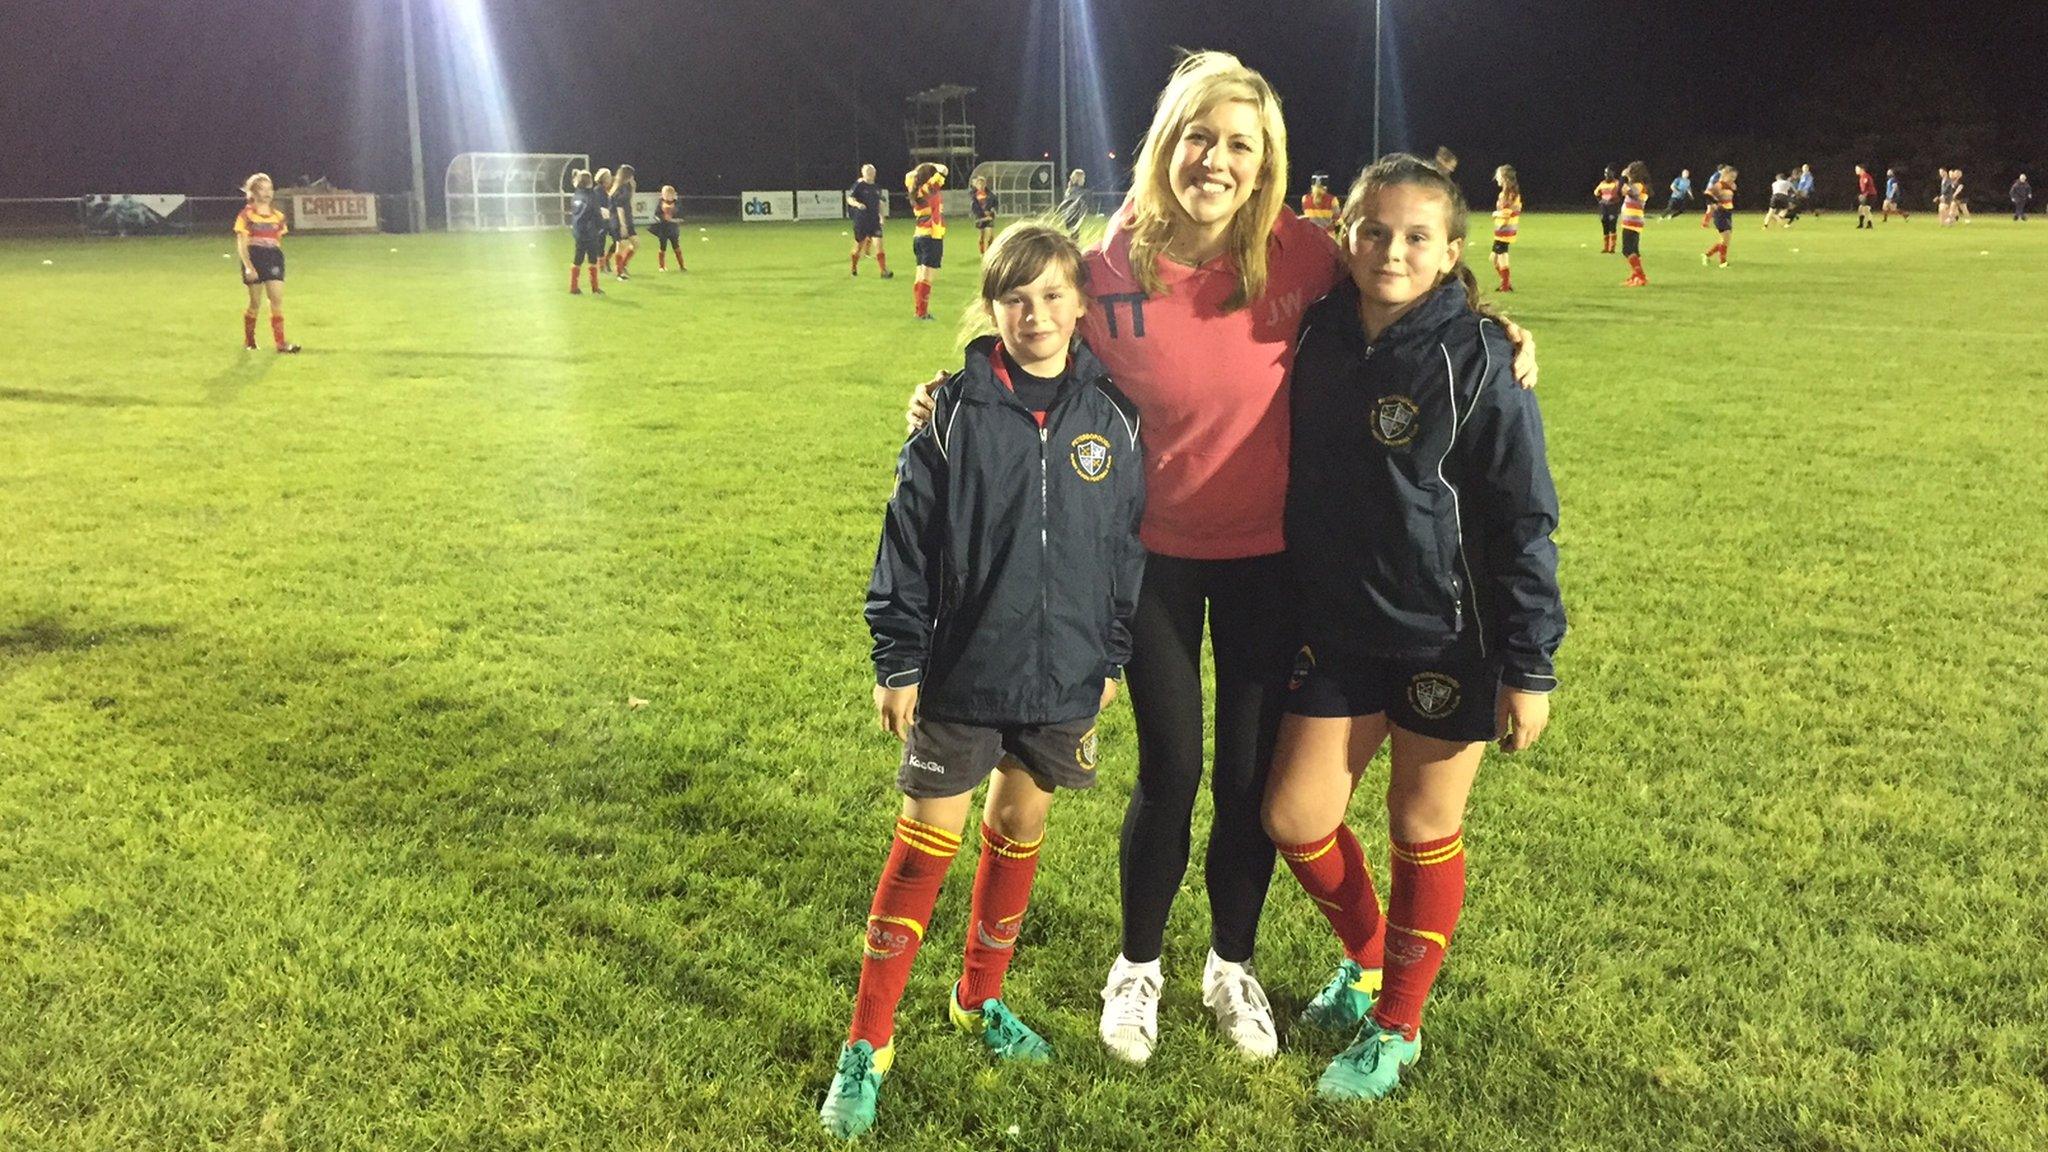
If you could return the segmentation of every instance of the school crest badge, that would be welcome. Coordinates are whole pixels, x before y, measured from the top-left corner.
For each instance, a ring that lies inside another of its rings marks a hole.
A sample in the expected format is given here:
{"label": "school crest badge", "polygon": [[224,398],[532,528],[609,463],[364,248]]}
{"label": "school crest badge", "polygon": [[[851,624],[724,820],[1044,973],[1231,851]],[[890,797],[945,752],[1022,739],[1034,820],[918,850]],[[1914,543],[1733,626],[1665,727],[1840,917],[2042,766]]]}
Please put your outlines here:
{"label": "school crest badge", "polygon": [[1105,437],[1091,432],[1075,438],[1071,444],[1070,463],[1078,475],[1084,480],[1092,483],[1101,481],[1109,475],[1113,462],[1110,442]]}
{"label": "school crest badge", "polygon": [[1077,742],[1075,755],[1078,766],[1085,771],[1094,772],[1098,761],[1098,747],[1097,730],[1092,727]]}
{"label": "school crest badge", "polygon": [[1381,397],[1375,404],[1371,424],[1371,431],[1375,439],[1385,446],[1394,447],[1404,446],[1413,440],[1419,429],[1419,409],[1415,402],[1404,396]]}
{"label": "school crest badge", "polygon": [[1436,672],[1422,672],[1412,677],[1408,690],[1408,700],[1418,714],[1428,719],[1442,719],[1455,711],[1460,699],[1460,684],[1453,678]]}

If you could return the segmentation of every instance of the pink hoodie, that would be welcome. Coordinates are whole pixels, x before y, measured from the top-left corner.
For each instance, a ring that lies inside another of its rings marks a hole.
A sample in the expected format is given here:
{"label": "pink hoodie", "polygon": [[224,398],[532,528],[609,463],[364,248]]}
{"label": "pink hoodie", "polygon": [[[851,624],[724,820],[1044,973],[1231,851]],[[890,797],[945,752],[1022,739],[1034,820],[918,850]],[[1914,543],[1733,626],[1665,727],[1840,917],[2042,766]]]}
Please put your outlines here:
{"label": "pink hoodie", "polygon": [[1091,304],[1079,328],[1116,383],[1140,408],[1148,488],[1141,538],[1150,552],[1190,559],[1245,558],[1284,551],[1283,518],[1290,436],[1288,383],[1299,325],[1306,310],[1346,275],[1338,247],[1321,228],[1283,210],[1270,235],[1268,284],[1262,297],[1236,312],[1222,311],[1236,284],[1228,253],[1196,269],[1162,259],[1158,267],[1167,294],[1147,299],[1130,269],[1129,236],[1114,220],[1100,247],[1086,256]]}

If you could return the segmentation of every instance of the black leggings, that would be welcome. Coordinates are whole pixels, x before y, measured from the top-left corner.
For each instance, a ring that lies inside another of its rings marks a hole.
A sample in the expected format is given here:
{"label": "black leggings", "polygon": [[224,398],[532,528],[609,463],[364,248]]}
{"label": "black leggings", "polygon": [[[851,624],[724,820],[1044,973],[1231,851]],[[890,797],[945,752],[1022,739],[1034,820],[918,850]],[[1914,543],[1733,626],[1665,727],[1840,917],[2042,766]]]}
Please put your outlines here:
{"label": "black leggings", "polygon": [[1274,863],[1274,848],[1261,827],[1260,806],[1297,645],[1290,569],[1284,554],[1229,560],[1190,560],[1154,554],[1148,562],[1132,629],[1134,652],[1126,673],[1139,740],[1138,780],[1124,822],[1120,852],[1124,956],[1140,964],[1159,958],[1170,907],[1191,858],[1191,817],[1203,774],[1204,729],[1201,645],[1206,607],[1216,670],[1214,766],[1211,788],[1214,811],[1204,870],[1212,921],[1212,947],[1225,961],[1249,960]]}

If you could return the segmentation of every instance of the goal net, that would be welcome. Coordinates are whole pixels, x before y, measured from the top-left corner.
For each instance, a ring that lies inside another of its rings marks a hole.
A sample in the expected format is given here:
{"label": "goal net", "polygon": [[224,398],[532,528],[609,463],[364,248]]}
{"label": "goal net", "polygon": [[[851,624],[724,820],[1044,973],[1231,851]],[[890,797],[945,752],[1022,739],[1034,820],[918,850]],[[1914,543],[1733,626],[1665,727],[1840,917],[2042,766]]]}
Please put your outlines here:
{"label": "goal net", "polygon": [[567,224],[573,171],[590,167],[587,154],[504,153],[470,152],[457,155],[449,164],[444,182],[446,226],[450,231],[518,230],[562,227]]}
{"label": "goal net", "polygon": [[1012,218],[1050,213],[1057,206],[1058,190],[1054,183],[1053,164],[1043,161],[987,161],[973,168],[972,176],[986,180],[988,188],[998,199],[999,210],[1004,216]]}

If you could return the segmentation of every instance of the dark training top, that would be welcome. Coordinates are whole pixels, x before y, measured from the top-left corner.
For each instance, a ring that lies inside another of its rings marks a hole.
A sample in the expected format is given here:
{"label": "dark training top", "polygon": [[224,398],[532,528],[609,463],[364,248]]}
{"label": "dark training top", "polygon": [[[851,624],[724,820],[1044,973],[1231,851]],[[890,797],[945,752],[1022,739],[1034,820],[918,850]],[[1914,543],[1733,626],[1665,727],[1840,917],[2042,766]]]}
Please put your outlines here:
{"label": "dark training top", "polygon": [[861,207],[853,212],[853,219],[856,223],[871,227],[880,227],[880,212],[881,192],[877,185],[868,181],[862,180],[855,183],[848,191],[847,196],[860,203]]}

